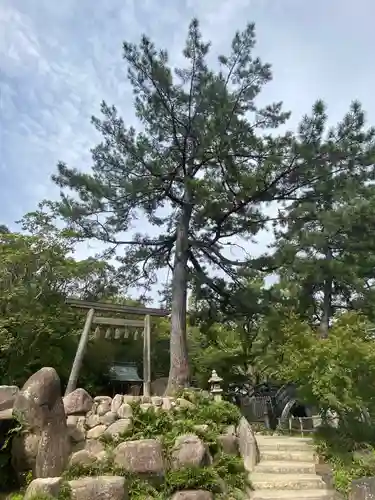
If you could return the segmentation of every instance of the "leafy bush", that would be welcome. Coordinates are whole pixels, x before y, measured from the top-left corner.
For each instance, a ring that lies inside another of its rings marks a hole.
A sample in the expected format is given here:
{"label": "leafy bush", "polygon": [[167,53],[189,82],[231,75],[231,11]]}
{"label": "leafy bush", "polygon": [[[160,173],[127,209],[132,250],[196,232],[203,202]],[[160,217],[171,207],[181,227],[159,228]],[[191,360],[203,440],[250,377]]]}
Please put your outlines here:
{"label": "leafy bush", "polygon": [[323,409],[332,409],[341,415],[345,414],[350,415],[352,419],[359,417],[364,409],[368,410],[370,414],[375,414],[375,390],[372,383],[375,378],[375,347],[371,326],[365,318],[355,313],[347,313],[337,318],[331,329],[327,339],[321,339],[315,330],[307,324],[302,322],[296,317],[292,317],[283,327],[283,340],[278,347],[277,355],[283,359],[283,363],[271,374],[278,379],[286,382],[297,381],[302,400]]}
{"label": "leafy bush", "polygon": [[[364,477],[375,476],[375,457],[374,440],[368,443],[356,440],[356,432],[348,432],[348,428],[343,424],[336,429],[331,427],[322,427],[315,436],[317,450],[319,454],[332,468],[334,484],[336,489],[344,495],[348,495],[352,480]],[[367,431],[368,435],[373,435],[373,431],[370,427]],[[365,428],[369,427],[362,423],[361,426]]]}

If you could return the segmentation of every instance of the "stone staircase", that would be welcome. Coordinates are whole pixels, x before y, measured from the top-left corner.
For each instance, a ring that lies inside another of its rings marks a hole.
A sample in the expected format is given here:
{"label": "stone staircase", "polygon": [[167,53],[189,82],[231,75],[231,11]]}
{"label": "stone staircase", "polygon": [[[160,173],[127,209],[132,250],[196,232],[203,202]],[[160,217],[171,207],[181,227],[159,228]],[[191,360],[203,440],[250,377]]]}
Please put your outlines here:
{"label": "stone staircase", "polygon": [[337,498],[335,491],[328,486],[316,472],[316,461],[312,439],[287,436],[267,435],[255,434],[260,454],[260,461],[249,476],[254,489],[250,496],[251,500],[332,500]]}

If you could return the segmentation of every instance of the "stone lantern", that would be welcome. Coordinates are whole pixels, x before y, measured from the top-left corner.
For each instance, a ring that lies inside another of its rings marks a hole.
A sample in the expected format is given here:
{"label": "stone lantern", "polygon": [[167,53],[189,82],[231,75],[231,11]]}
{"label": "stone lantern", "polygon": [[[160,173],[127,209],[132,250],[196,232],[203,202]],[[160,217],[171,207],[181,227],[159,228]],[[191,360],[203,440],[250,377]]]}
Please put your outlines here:
{"label": "stone lantern", "polygon": [[221,401],[222,399],[222,395],[223,389],[221,388],[221,384],[223,380],[222,378],[218,376],[216,370],[212,370],[211,378],[209,380],[210,387],[210,391],[213,396],[215,401]]}

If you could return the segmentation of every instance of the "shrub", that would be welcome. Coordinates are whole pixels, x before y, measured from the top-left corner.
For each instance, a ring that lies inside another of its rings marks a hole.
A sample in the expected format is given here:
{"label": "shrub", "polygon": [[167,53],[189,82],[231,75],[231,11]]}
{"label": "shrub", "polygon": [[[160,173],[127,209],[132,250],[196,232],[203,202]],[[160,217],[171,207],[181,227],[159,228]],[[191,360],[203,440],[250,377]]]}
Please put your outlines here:
{"label": "shrub", "polygon": [[[346,496],[349,492],[352,480],[364,477],[375,476],[375,450],[372,443],[358,442],[355,437],[355,433],[349,432],[345,425],[341,425],[338,429],[323,426],[315,436],[316,446],[319,454],[332,468],[334,484],[336,489],[341,493]],[[370,427],[367,434],[371,435],[372,431]],[[365,428],[369,427],[364,424],[360,425]]]}

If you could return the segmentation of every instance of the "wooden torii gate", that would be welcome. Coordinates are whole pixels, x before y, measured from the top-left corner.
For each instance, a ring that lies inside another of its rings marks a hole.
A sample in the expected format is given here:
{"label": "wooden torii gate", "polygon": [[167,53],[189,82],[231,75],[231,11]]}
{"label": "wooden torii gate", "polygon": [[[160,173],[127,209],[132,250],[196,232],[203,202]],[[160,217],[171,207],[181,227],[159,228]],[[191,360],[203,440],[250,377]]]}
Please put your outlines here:
{"label": "wooden torii gate", "polygon": [[[108,326],[105,338],[111,338],[111,334],[110,329],[115,327],[114,339],[122,338],[120,328],[125,328],[125,338],[127,335],[126,327],[142,328],[143,332],[143,394],[150,397],[151,389],[151,316],[158,317],[164,317],[169,315],[169,311],[161,309],[132,306],[87,301],[71,298],[67,298],[66,303],[72,307],[88,310],[85,323],[73,363],[65,393],[65,396],[76,389],[79,374],[90,335],[90,328],[96,324],[95,337],[100,337],[100,326]],[[144,320],[137,320],[114,317],[98,316],[96,312],[107,313],[118,313],[122,314],[144,316]]]}

